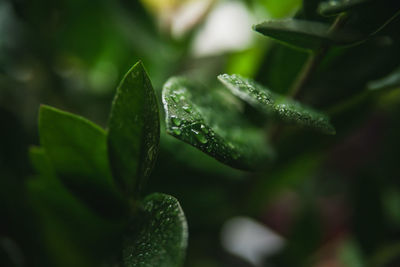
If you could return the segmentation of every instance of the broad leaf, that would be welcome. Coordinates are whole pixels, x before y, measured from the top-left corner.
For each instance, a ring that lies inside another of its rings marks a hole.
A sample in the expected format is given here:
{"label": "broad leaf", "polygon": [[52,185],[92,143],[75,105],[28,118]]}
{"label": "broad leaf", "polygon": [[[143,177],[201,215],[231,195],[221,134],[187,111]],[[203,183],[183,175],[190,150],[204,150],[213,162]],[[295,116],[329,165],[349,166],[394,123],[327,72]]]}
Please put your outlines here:
{"label": "broad leaf", "polygon": [[39,114],[39,126],[40,142],[49,158],[55,172],[68,187],[75,193],[90,204],[94,208],[100,211],[113,214],[120,210],[119,193],[116,189],[112,179],[107,156],[106,135],[105,131],[98,126],[82,117],[78,116],[47,106],[41,106]]}
{"label": "broad leaf", "polygon": [[219,80],[234,94],[255,108],[267,115],[268,117],[273,116],[285,122],[314,129],[327,134],[335,134],[335,130],[332,125],[331,125],[327,116],[295,101],[286,97],[274,93],[257,83],[249,79],[244,78],[238,75],[232,75],[224,74],[218,76]]}
{"label": "broad leaf", "polygon": [[138,197],[138,193],[143,183],[150,174],[155,162],[158,152],[160,131],[158,106],[155,94],[147,74],[141,62],[139,62],[130,69],[121,82],[118,88],[113,102],[109,120],[108,139],[108,151],[113,175],[124,191],[131,195]]}
{"label": "broad leaf", "polygon": [[246,170],[253,169],[266,159],[271,152],[264,140],[264,137],[261,131],[248,124],[241,114],[240,105],[235,98],[225,90],[221,89],[210,90],[198,84],[181,77],[173,77],[168,80],[164,86],[163,91],[163,102],[166,115],[166,128],[168,133],[181,140],[188,143],[204,152],[222,162],[233,167]]}
{"label": "broad leaf", "polygon": [[286,19],[284,20],[276,20],[268,21],[252,26],[254,30],[274,39],[279,42],[286,45],[297,48],[314,50],[317,49],[323,45],[349,45],[361,40],[360,34],[347,31],[330,31],[330,26],[327,24],[302,20],[292,19]]}
{"label": "broad leaf", "polygon": [[115,241],[122,230],[124,225],[121,221],[109,221],[99,216],[91,210],[85,205],[68,190],[64,186],[58,178],[48,157],[43,148],[34,147],[29,150],[31,162],[38,175],[32,178],[27,180],[27,192],[30,203],[36,213],[39,224],[41,227],[39,230],[43,236],[43,243],[52,263],[51,266],[97,266],[109,256],[109,254],[116,245]]}
{"label": "broad leaf", "polygon": [[186,220],[178,201],[174,197],[167,195],[158,193],[154,193],[146,197],[141,203],[138,214],[134,219],[129,232],[126,236],[122,253],[122,266],[127,267],[157,266],[162,267],[175,267],[182,266],[185,256],[185,251],[187,246],[188,232]]}
{"label": "broad leaf", "polygon": [[318,12],[322,15],[327,16],[336,15],[342,12],[345,12],[352,9],[356,7],[374,1],[372,0],[330,0],[321,3],[318,8]]}

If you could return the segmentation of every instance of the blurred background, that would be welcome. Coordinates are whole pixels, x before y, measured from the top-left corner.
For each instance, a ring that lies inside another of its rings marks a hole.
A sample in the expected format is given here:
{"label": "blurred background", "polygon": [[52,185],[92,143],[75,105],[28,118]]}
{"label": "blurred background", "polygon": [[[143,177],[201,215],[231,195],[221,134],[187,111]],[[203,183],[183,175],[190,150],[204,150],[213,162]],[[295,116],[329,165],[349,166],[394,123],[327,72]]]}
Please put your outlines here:
{"label": "blurred background", "polygon": [[[180,201],[189,223],[189,246],[185,266],[203,267],[226,266],[304,266],[328,267],[355,266],[400,266],[400,196],[399,139],[400,93],[394,89],[378,95],[364,95],[368,85],[396,71],[400,66],[400,20],[396,17],[374,38],[355,47],[331,49],[300,97],[302,101],[330,114],[337,131],[334,137],[287,127],[274,145],[278,156],[274,164],[257,173],[247,173],[232,169],[162,132],[159,158],[146,190],[171,194]],[[33,173],[27,154],[29,146],[38,144],[37,115],[41,103],[81,115],[105,128],[115,89],[125,72],[139,60],[143,61],[160,99],[162,85],[172,75],[188,75],[211,87],[217,84],[216,76],[221,73],[238,74],[253,78],[277,92],[286,93],[307,57],[307,53],[282,46],[252,31],[251,26],[266,19],[297,17],[327,22],[332,21],[306,12],[316,9],[319,1],[281,0],[99,0],[94,2],[87,0],[0,0],[0,257],[4,258],[5,266],[30,266],[30,259],[37,257],[39,234],[36,230],[35,219],[25,193],[24,183]],[[356,14],[351,22],[365,32],[376,30],[399,10],[397,1],[375,1],[379,7],[370,6]],[[255,111],[248,107],[245,114],[257,124],[261,124]],[[315,7],[307,10],[307,4]]]}

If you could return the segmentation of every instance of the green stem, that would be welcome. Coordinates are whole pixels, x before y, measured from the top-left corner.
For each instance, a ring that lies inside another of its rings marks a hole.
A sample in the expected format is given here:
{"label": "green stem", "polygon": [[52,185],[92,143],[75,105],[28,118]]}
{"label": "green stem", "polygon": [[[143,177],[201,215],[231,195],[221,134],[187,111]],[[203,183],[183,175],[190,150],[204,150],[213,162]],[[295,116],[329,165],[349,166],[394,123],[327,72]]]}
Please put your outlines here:
{"label": "green stem", "polygon": [[[292,98],[296,98],[304,87],[306,86],[312,75],[326,54],[330,47],[328,44],[324,44],[318,49],[312,53],[310,55],[308,59],[304,64],[302,69],[296,78],[291,88],[288,93],[288,96]],[[339,15],[333,23],[328,33],[332,33],[338,29],[342,26],[345,20],[346,16],[344,12],[343,14]]]}
{"label": "green stem", "polygon": [[[302,70],[300,71],[287,95],[293,99],[297,98],[299,94],[307,84],[311,77],[314,72],[326,54],[330,47],[330,45],[325,44],[311,54],[303,66]],[[347,16],[346,13],[342,13],[337,17],[329,29],[328,33],[332,33],[341,27],[344,23]],[[273,142],[275,141],[282,131],[283,127],[281,124],[273,124],[269,132],[269,139]]]}

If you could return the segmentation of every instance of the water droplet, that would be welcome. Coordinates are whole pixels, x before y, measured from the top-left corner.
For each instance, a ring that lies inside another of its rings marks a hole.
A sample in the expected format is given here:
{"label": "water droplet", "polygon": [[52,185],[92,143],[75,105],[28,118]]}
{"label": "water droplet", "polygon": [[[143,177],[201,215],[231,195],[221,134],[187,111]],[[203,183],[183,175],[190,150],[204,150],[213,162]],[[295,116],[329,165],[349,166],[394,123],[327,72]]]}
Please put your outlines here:
{"label": "water droplet", "polygon": [[182,108],[188,113],[191,113],[192,112],[192,108],[188,105],[184,105]]}
{"label": "water droplet", "polygon": [[206,136],[203,133],[192,129],[192,133],[193,132],[195,137],[200,143],[205,144],[209,141],[207,140]]}
{"label": "water droplet", "polygon": [[173,127],[172,130],[174,134],[179,135],[181,134],[181,130],[177,127]]}
{"label": "water droplet", "polygon": [[182,120],[176,117],[171,117],[172,121],[176,126],[180,126],[182,121],[180,121]]}
{"label": "water droplet", "polygon": [[201,129],[203,133],[208,134],[209,132],[208,128],[204,125],[202,123],[200,126],[200,130]]}
{"label": "water droplet", "polygon": [[172,94],[171,97],[174,102],[177,103],[179,102],[179,100],[175,94]]}

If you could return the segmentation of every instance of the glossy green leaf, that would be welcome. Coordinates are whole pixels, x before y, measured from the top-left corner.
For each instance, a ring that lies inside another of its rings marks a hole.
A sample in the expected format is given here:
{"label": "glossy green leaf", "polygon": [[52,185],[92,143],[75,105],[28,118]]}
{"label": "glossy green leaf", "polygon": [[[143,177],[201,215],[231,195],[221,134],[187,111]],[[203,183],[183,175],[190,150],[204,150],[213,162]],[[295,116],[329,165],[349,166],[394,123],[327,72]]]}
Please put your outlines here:
{"label": "glossy green leaf", "polygon": [[211,90],[181,77],[173,77],[168,80],[164,86],[163,91],[163,102],[166,115],[166,128],[168,133],[181,140],[197,148],[220,161],[232,167],[246,170],[253,169],[271,155],[271,151],[265,142],[262,132],[252,126],[244,119],[240,109],[242,108],[235,98],[222,88]]}
{"label": "glossy green leaf", "polygon": [[367,88],[370,90],[374,90],[391,89],[400,88],[400,68],[397,68],[397,69],[385,77],[374,81],[372,81],[367,84]]}
{"label": "glossy green leaf", "polygon": [[53,266],[97,266],[108,257],[113,247],[117,245],[115,242],[124,225],[123,221],[115,221],[107,220],[99,216],[90,209],[69,191],[57,177],[50,160],[43,148],[33,147],[29,150],[31,162],[38,175],[32,178],[27,180],[26,188],[29,200],[37,216],[39,223],[45,249],[49,256]]}
{"label": "glossy green leaf", "polygon": [[318,8],[318,12],[322,15],[327,16],[336,15],[342,12],[345,12],[352,9],[357,7],[358,6],[363,5],[367,3],[374,1],[372,0],[330,0],[321,3]]}
{"label": "glossy green leaf", "polygon": [[47,154],[55,172],[68,187],[88,203],[94,208],[106,213],[120,211],[119,194],[112,179],[107,156],[106,135],[105,131],[98,126],[82,117],[47,106],[41,106],[39,113],[39,126],[40,142]]}
{"label": "glossy green leaf", "polygon": [[329,121],[329,118],[325,115],[314,110],[291,99],[272,92],[268,89],[257,83],[249,79],[236,75],[223,74],[218,76],[218,79],[234,94],[252,106],[268,116],[273,116],[285,122],[314,129],[326,134],[335,134],[335,130]]}
{"label": "glossy green leaf", "polygon": [[142,185],[150,174],[155,162],[157,156],[159,145],[160,129],[159,114],[156,96],[148,76],[141,62],[139,62],[130,69],[121,82],[118,88],[113,102],[109,120],[108,139],[108,149],[113,175],[124,191],[137,197]]}
{"label": "glossy green leaf", "polygon": [[286,19],[284,20],[276,20],[268,21],[252,26],[254,30],[274,39],[282,44],[297,48],[306,49],[317,49],[323,45],[349,45],[361,40],[360,34],[348,31],[330,31],[330,25],[322,23],[295,19]]}
{"label": "glossy green leaf", "polygon": [[184,261],[187,244],[188,234],[187,222],[178,201],[174,197],[167,195],[158,193],[154,193],[146,197],[141,203],[138,215],[134,219],[129,232],[126,236],[122,253],[122,266],[127,267],[157,266],[162,267],[175,267],[182,266]]}

